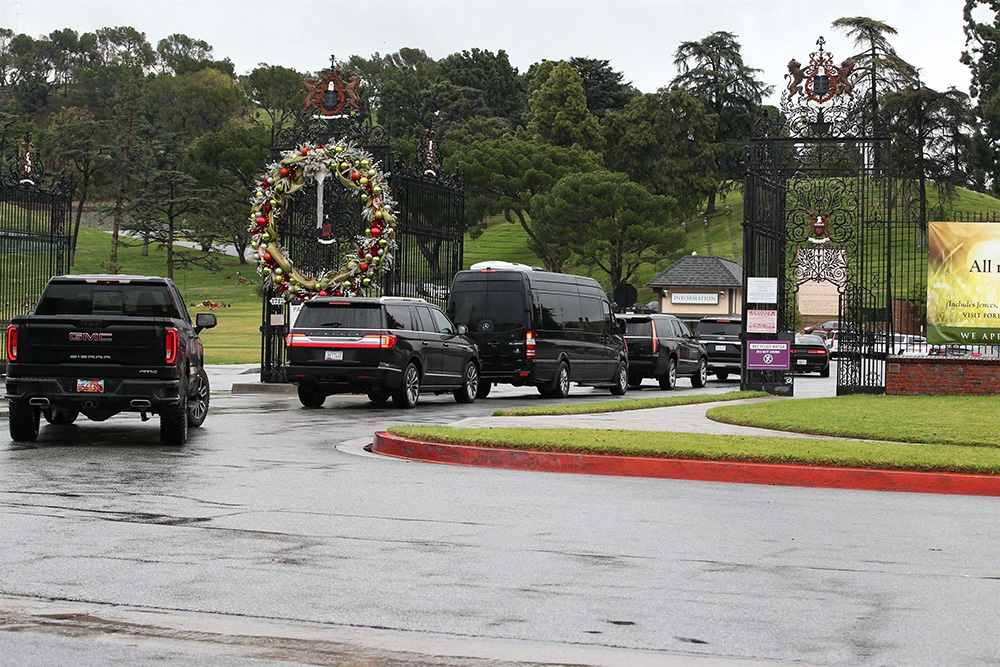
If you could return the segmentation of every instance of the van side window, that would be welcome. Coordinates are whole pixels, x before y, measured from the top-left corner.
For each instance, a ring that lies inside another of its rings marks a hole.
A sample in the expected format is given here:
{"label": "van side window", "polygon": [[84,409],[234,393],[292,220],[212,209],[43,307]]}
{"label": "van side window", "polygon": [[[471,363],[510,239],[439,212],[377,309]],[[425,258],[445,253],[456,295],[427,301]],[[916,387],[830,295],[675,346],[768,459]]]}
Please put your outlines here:
{"label": "van side window", "polygon": [[542,316],[541,320],[543,329],[557,330],[562,329],[567,325],[578,329],[582,326],[580,320],[581,309],[579,296],[570,294],[563,294],[551,292],[538,292],[537,294]]}
{"label": "van side window", "polygon": [[610,304],[606,301],[601,301],[603,309],[603,313],[606,331],[617,331],[617,327],[615,322],[615,318],[611,310]]}
{"label": "van side window", "polygon": [[414,325],[413,318],[412,308],[407,305],[387,304],[385,309],[386,313],[387,329],[406,330],[415,330],[418,328]]}
{"label": "van side window", "polygon": [[602,301],[596,298],[584,296],[580,298],[582,305],[582,312],[584,323],[583,327],[585,331],[599,334],[604,332],[606,326],[606,322],[609,316],[610,310],[606,311],[602,310]]}

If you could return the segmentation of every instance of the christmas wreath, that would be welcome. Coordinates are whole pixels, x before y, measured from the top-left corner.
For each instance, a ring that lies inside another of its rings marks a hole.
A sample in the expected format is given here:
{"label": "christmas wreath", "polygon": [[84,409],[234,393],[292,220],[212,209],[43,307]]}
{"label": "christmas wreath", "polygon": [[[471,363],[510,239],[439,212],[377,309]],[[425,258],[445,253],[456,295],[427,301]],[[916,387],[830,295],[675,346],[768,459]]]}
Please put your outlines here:
{"label": "christmas wreath", "polygon": [[[260,275],[289,300],[310,298],[314,296],[358,296],[374,284],[377,288],[379,274],[390,269],[395,245],[395,221],[392,213],[393,205],[385,175],[369,154],[351,144],[339,143],[332,147],[321,144],[303,146],[297,151],[286,152],[280,161],[269,166],[252,199],[250,222],[251,244]],[[318,222],[322,222],[322,192],[325,179],[335,174],[344,187],[360,192],[365,233],[356,237],[356,244],[346,255],[341,266],[319,277],[305,276],[297,270],[291,258],[284,253],[277,227],[292,195],[312,179],[318,181]]]}

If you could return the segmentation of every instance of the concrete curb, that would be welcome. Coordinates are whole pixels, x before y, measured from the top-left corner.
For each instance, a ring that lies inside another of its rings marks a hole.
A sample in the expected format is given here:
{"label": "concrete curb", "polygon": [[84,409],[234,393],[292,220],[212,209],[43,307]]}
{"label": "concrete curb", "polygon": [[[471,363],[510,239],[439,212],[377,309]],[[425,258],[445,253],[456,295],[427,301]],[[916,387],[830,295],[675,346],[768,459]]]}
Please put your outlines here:
{"label": "concrete curb", "polygon": [[696,480],[704,481],[862,490],[983,496],[1000,496],[1000,476],[947,473],[932,473],[892,470],[860,469],[813,466],[617,456],[517,450],[425,442],[395,436],[380,430],[374,437],[372,451],[392,457],[448,464],[548,472]]}

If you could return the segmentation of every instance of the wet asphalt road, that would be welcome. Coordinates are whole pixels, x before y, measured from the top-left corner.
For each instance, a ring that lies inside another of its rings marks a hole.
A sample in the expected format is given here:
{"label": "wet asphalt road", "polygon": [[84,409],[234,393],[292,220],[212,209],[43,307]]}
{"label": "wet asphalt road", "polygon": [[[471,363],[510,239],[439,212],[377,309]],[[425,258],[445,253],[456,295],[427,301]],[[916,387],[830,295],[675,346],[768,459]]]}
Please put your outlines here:
{"label": "wet asphalt road", "polygon": [[[303,410],[294,397],[214,395],[210,416],[182,450],[159,447],[157,423],[128,416],[64,427],[44,426],[38,443],[21,447],[0,434],[0,629],[21,631],[0,633],[0,664],[119,664],[196,664],[208,654],[214,664],[274,664],[257,660],[353,665],[486,665],[515,664],[727,665],[779,662],[832,665],[889,665],[996,664],[1000,649],[995,623],[1000,601],[996,499],[773,487],[488,470],[408,462],[363,455],[358,446],[337,447],[395,423],[448,423],[503,407],[539,403],[535,392],[511,390],[469,406],[458,406],[450,396],[424,397],[413,412],[376,407],[361,397],[330,397],[322,410]],[[612,399],[605,391],[574,388],[573,400]],[[321,635],[308,641],[292,637],[304,626]],[[711,383],[709,391],[733,390],[738,383]],[[128,615],[152,611],[157,622]]]}

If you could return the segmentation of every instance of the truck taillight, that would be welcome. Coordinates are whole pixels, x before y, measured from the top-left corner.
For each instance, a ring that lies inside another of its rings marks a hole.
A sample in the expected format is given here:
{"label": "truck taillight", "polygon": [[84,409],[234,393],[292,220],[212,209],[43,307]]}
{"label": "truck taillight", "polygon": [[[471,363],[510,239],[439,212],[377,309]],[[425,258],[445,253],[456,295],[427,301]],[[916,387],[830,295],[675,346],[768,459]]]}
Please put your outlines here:
{"label": "truck taillight", "polygon": [[178,331],[174,328],[166,328],[165,345],[165,363],[169,365],[175,364],[177,362],[178,352]]}
{"label": "truck taillight", "polygon": [[658,340],[655,326],[655,322],[651,321],[651,338],[652,352],[655,353],[658,351]]}
{"label": "truck taillight", "polygon": [[17,360],[18,344],[17,346],[18,331],[16,325],[11,325],[7,327],[6,344],[6,349],[7,359],[9,362]]}
{"label": "truck taillight", "polygon": [[526,355],[526,359],[533,360],[536,358],[536,343],[535,334],[532,330],[528,330],[525,335]]}

